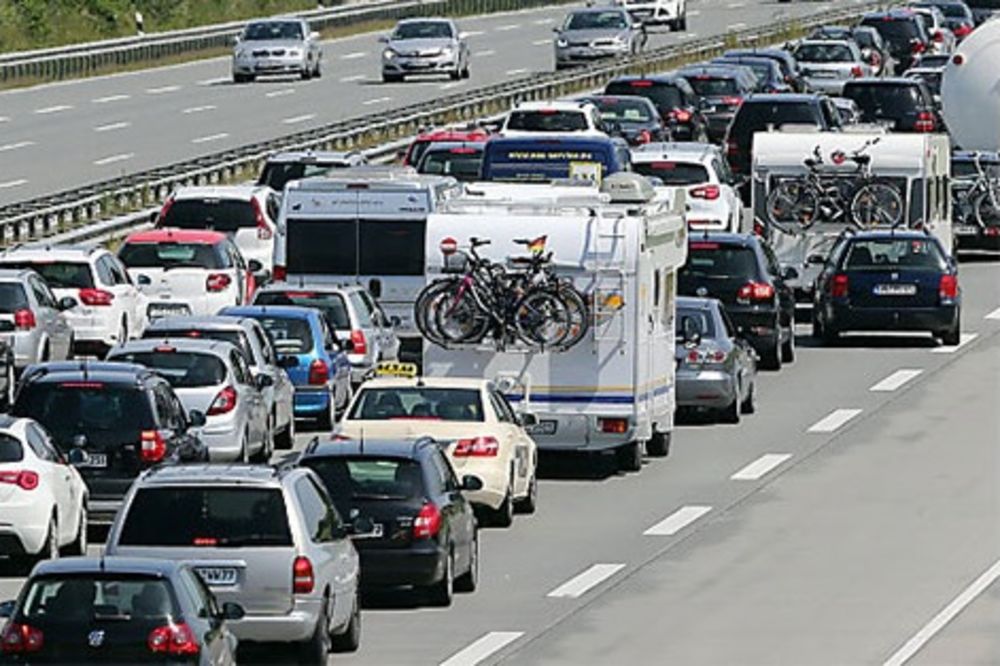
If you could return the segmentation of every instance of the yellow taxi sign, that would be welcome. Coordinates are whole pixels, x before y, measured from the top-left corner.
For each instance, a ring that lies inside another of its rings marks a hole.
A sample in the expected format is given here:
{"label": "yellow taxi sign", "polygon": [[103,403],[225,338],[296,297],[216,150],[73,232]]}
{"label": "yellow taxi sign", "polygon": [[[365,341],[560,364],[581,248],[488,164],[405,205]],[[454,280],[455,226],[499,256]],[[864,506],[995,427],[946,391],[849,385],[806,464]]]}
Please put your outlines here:
{"label": "yellow taxi sign", "polygon": [[414,378],[418,375],[418,368],[416,364],[400,362],[384,361],[377,364],[375,371],[376,377],[391,377]]}

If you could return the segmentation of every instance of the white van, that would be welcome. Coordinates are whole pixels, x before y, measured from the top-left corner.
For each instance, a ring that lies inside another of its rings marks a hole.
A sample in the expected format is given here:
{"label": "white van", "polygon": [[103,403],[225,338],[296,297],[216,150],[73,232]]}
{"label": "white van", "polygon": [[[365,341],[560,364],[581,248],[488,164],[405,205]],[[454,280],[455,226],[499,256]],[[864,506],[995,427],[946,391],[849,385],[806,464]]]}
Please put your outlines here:
{"label": "white van", "polygon": [[412,316],[414,298],[424,284],[425,219],[446,199],[459,191],[457,181],[450,178],[420,175],[408,168],[372,168],[362,167],[335,172],[328,176],[288,182],[283,196],[275,245],[275,279],[293,284],[363,284],[376,299],[395,328],[401,343],[400,358],[405,361],[419,356],[421,344]]}
{"label": "white van", "polygon": [[472,376],[493,379],[520,411],[530,415],[531,432],[540,449],[564,451],[617,451],[622,469],[639,470],[644,446],[649,455],[664,456],[669,451],[675,405],[674,331],[676,272],[687,259],[684,188],[653,188],[644,177],[624,172],[607,177],[601,186],[502,185],[478,184],[468,186],[465,195],[447,202],[427,219],[426,250],[428,281],[439,277],[445,266],[438,244],[453,237],[463,247],[473,235],[492,242],[478,249],[479,255],[501,263],[525,252],[513,239],[544,236],[558,275],[570,278],[590,304],[590,327],[583,339],[562,352],[484,342],[440,347],[426,341],[422,365],[427,376]]}

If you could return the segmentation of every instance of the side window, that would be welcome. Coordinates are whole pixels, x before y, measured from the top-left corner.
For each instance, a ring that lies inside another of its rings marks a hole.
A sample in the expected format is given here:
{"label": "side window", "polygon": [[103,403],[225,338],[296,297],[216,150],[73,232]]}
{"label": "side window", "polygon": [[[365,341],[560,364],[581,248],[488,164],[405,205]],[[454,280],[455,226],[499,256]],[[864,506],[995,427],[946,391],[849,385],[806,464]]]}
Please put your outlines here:
{"label": "side window", "polygon": [[38,278],[32,276],[27,279],[28,286],[33,294],[35,299],[39,306],[44,307],[50,307],[47,296],[45,292],[44,285]]}
{"label": "side window", "polygon": [[232,366],[235,378],[237,382],[244,385],[251,384],[249,369],[246,366],[242,353],[233,349],[230,353],[230,363]]}
{"label": "side window", "polygon": [[107,256],[101,256],[95,263],[95,267],[98,279],[101,284],[109,286],[113,286],[116,282],[115,278],[111,270],[110,263]]}
{"label": "side window", "polygon": [[498,421],[505,423],[509,423],[514,422],[513,415],[508,413],[505,405],[500,397],[495,391],[491,390],[488,394],[491,405]]}
{"label": "side window", "polygon": [[335,541],[335,528],[340,524],[335,510],[327,497],[319,491],[309,478],[300,478],[295,485],[295,491],[301,511],[306,530],[313,542],[320,543]]}
{"label": "side window", "polygon": [[187,412],[180,400],[172,390],[167,387],[169,401],[171,405],[172,419],[175,428],[179,430],[186,428],[188,423]]}
{"label": "side window", "polygon": [[268,338],[260,329],[255,326],[253,329],[254,334],[262,351],[264,362],[270,365],[276,365],[276,358],[272,347]]}
{"label": "side window", "polygon": [[280,210],[280,198],[275,194],[271,194],[267,196],[266,203],[266,208],[267,214],[271,221],[275,223],[278,219]]}
{"label": "side window", "polygon": [[654,311],[659,309],[661,297],[661,271],[658,269],[654,271],[653,282],[653,304]]}
{"label": "side window", "polygon": [[218,615],[218,609],[214,597],[209,591],[203,580],[198,575],[188,568],[181,569],[179,577],[181,584],[194,605],[194,609],[198,617],[208,618]]}
{"label": "side window", "polygon": [[772,277],[779,277],[781,273],[778,261],[771,248],[767,245],[762,243],[761,246],[766,262],[766,268]]}
{"label": "side window", "polygon": [[724,327],[729,338],[734,338],[738,335],[736,329],[724,308],[720,308],[719,311]]}
{"label": "side window", "polygon": [[364,302],[357,293],[351,292],[349,295],[349,299],[359,320],[359,325],[362,327],[368,327],[372,324],[370,311]]}
{"label": "side window", "polygon": [[38,427],[30,423],[26,429],[27,441],[28,445],[39,459],[50,462],[58,462],[60,458],[46,437]]}
{"label": "side window", "polygon": [[234,244],[230,241],[227,242],[228,250],[232,258],[233,265],[242,269],[246,269],[246,264],[241,254]]}
{"label": "side window", "polygon": [[383,325],[388,323],[388,318],[385,316],[377,302],[366,292],[362,291],[357,293],[372,319],[378,319]]}
{"label": "side window", "polygon": [[105,257],[105,258],[115,284],[126,285],[132,284],[128,276],[127,272],[117,259],[110,255]]}
{"label": "side window", "polygon": [[174,420],[173,409],[170,398],[166,390],[165,386],[159,385],[154,388],[153,393],[154,408],[156,413],[156,418],[159,425],[164,428],[170,428],[174,427]]}
{"label": "side window", "polygon": [[441,486],[445,492],[454,492],[459,490],[459,484],[452,468],[450,464],[440,451],[435,451],[432,458]]}
{"label": "side window", "polygon": [[226,269],[234,267],[231,254],[227,243],[223,243],[215,246],[215,252],[220,263],[218,267]]}

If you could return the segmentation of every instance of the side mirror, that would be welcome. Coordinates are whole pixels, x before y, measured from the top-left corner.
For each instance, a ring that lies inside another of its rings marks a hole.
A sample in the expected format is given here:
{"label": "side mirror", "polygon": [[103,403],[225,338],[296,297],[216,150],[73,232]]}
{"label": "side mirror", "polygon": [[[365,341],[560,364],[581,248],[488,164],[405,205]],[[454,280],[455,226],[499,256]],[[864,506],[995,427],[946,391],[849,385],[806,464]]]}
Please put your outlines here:
{"label": "side mirror", "polygon": [[205,425],[207,421],[205,413],[201,411],[197,410],[192,410],[188,415],[188,421],[191,426],[196,427],[201,427]]}
{"label": "side mirror", "polygon": [[263,265],[259,260],[255,259],[250,259],[247,263],[247,267],[250,272],[255,274],[259,273],[263,271]]}
{"label": "side mirror", "polygon": [[372,278],[369,282],[368,286],[368,290],[372,297],[376,299],[380,299],[382,294],[382,285],[381,281],[377,278]]}
{"label": "side mirror", "polygon": [[274,379],[270,375],[266,374],[260,374],[256,376],[255,381],[256,388],[259,390],[263,390],[270,387],[274,385]]}
{"label": "side mirror", "polygon": [[57,306],[60,311],[64,311],[69,310],[77,306],[78,302],[73,297],[69,296],[64,296],[57,301]]}
{"label": "side mirror", "polygon": [[561,33],[561,28],[557,27],[553,27],[552,30],[553,33],[557,34],[557,35]]}
{"label": "side mirror", "polygon": [[139,274],[136,279],[136,282],[138,285],[147,286],[152,284],[152,280],[149,276],[144,274]]}
{"label": "side mirror", "polygon": [[16,600],[6,600],[0,603],[0,618],[8,618],[12,617],[16,608]]}
{"label": "side mirror", "polygon": [[245,615],[245,610],[240,604],[233,602],[225,602],[222,607],[221,617],[225,620],[230,620],[237,621],[243,619]]}
{"label": "side mirror", "polygon": [[241,36],[239,34],[232,36],[232,43],[234,46],[239,44],[241,41]]}
{"label": "side mirror", "polygon": [[283,356],[279,357],[277,365],[282,368],[287,369],[298,367],[299,361],[297,357],[293,356]]}
{"label": "side mirror", "polygon": [[799,278],[799,274],[797,270],[792,266],[788,266],[783,270],[782,277],[785,280],[794,280]]}
{"label": "side mirror", "polygon": [[523,427],[532,427],[538,425],[538,419],[536,415],[531,413],[523,413],[519,415],[518,422]]}
{"label": "side mirror", "polygon": [[826,258],[819,254],[811,254],[806,258],[806,263],[810,265],[822,265],[826,263]]}
{"label": "side mirror", "polygon": [[318,41],[320,38],[320,33],[316,31],[312,31],[309,35],[309,39],[313,41]]}
{"label": "side mirror", "polygon": [[484,486],[483,481],[478,476],[472,475],[464,475],[461,480],[461,484],[460,489],[464,491],[476,491],[481,490]]}

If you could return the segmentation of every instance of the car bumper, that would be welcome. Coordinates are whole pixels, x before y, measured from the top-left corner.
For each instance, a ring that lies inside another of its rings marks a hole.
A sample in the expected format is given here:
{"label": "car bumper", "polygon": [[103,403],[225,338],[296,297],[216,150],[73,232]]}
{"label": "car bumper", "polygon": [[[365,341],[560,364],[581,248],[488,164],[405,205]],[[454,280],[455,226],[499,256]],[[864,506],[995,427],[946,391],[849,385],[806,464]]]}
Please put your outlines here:
{"label": "car bumper", "polygon": [[243,619],[236,621],[227,621],[227,625],[234,635],[242,642],[300,642],[308,640],[313,636],[322,606],[322,597],[313,599],[296,599],[293,610],[286,614],[275,615],[248,613]]}
{"label": "car bumper", "polygon": [[825,324],[839,331],[857,331],[906,330],[939,332],[954,325],[958,315],[958,305],[951,305],[928,308],[862,308],[839,304],[834,304],[827,309]]}
{"label": "car bumper", "polygon": [[40,553],[45,544],[48,532],[48,524],[43,519],[36,525],[26,525],[24,519],[19,519],[16,523],[6,520],[0,515],[0,554],[17,556],[18,555],[35,554]]}
{"label": "car bumper", "polygon": [[483,488],[476,491],[468,491],[462,492],[470,503],[495,510],[499,508],[507,495],[510,481],[509,467],[495,462],[481,464],[470,459],[466,459],[463,463],[456,464],[454,460],[451,461],[457,476],[472,475],[477,477],[483,482]]}
{"label": "car bumper", "polygon": [[[119,337],[120,319],[116,318],[113,311],[101,312],[96,308],[78,306],[65,312],[66,319],[73,330],[74,340],[77,346],[97,345],[107,348],[120,343]],[[81,309],[84,312],[76,312]]]}
{"label": "car bumper", "polygon": [[779,327],[779,315],[776,310],[754,309],[740,309],[727,304],[726,309],[736,327],[743,329],[745,338],[759,355],[773,347],[775,336],[782,336]]}
{"label": "car bumper", "polygon": [[444,574],[446,564],[447,550],[433,541],[413,543],[409,548],[392,549],[388,548],[359,548],[362,577],[362,586],[366,588],[381,587],[416,586],[427,586],[438,582]]}
{"label": "car bumper", "polygon": [[626,44],[625,46],[611,48],[579,47],[570,47],[563,49],[556,49],[555,54],[555,59],[558,64],[568,64],[592,62],[596,60],[623,56],[629,54],[629,49]]}
{"label": "car bumper", "polygon": [[[617,448],[637,440],[634,415],[631,411],[616,413],[610,410],[605,415],[569,413],[546,412],[533,403],[533,411],[539,420],[539,424],[531,428],[530,433],[539,450],[558,452],[599,452]],[[628,426],[623,433],[603,433],[598,426],[598,418],[625,418],[628,422]]]}
{"label": "car bumper", "polygon": [[208,450],[210,462],[227,462],[239,460],[242,450],[242,426],[235,418],[217,424],[210,421],[197,432],[199,438]]}
{"label": "car bumper", "polygon": [[421,58],[398,57],[392,60],[383,59],[382,68],[383,73],[400,75],[405,74],[415,74],[449,72],[455,71],[459,65],[457,58],[453,57]]}
{"label": "car bumper", "polygon": [[983,228],[976,225],[955,225],[954,230],[956,252],[971,250],[977,250],[1000,251],[1000,227],[989,227]]}
{"label": "car bumper", "polygon": [[262,75],[273,74],[299,74],[307,68],[307,63],[305,59],[301,58],[288,58],[286,59],[248,60],[238,60],[233,62],[233,73],[242,74]]}
{"label": "car bumper", "polygon": [[678,407],[724,408],[730,405],[737,398],[736,385],[733,377],[727,372],[715,370],[678,370],[676,374],[676,383],[677,387],[676,402]]}
{"label": "car bumper", "polygon": [[331,396],[329,391],[325,388],[319,390],[296,387],[293,400],[293,408],[295,416],[315,416],[329,410]]}
{"label": "car bumper", "polygon": [[22,331],[3,334],[4,339],[13,352],[16,369],[20,370],[29,365],[38,362],[39,346],[39,339],[36,331]]}

